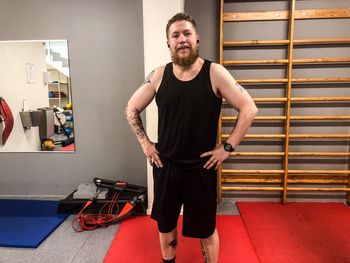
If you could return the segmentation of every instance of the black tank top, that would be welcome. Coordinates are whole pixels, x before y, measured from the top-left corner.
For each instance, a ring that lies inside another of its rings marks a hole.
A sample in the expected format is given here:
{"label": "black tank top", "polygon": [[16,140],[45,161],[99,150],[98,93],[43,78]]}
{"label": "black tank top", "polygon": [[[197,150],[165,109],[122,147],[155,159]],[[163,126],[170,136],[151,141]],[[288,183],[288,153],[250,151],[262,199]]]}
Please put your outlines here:
{"label": "black tank top", "polygon": [[205,60],[199,72],[192,80],[184,81],[177,79],[173,72],[173,64],[169,63],[166,65],[161,83],[156,95],[156,101],[158,108],[158,141],[156,147],[162,157],[173,162],[181,164],[187,164],[191,166],[196,166],[204,164],[205,160],[199,156],[205,152],[212,150],[215,146],[217,137],[218,120],[220,113],[222,100],[216,96],[212,89],[210,77],[210,61]]}

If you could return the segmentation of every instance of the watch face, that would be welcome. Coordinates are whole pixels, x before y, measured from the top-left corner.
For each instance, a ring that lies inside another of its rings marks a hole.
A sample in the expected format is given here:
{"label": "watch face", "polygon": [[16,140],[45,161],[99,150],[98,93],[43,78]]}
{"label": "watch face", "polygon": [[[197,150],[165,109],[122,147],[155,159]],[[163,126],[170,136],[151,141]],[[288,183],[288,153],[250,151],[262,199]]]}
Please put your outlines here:
{"label": "watch face", "polygon": [[232,146],[230,144],[226,143],[224,143],[224,149],[229,152],[232,152],[234,150]]}

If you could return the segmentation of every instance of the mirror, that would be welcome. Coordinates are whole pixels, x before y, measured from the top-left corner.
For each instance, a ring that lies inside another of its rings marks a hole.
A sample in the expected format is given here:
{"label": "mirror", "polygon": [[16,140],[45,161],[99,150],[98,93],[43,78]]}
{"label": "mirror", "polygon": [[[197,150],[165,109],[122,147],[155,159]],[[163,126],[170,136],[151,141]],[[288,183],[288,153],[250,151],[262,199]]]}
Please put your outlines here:
{"label": "mirror", "polygon": [[75,152],[73,110],[68,51],[68,40],[36,40],[34,41],[0,41],[0,152]]}

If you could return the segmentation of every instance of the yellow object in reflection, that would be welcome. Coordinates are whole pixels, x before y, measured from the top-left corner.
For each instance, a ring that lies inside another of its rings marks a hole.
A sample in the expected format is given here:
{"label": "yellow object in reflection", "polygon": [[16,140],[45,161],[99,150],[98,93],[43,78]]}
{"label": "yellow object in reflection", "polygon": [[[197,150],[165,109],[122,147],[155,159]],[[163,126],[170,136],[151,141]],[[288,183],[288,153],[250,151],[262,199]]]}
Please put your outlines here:
{"label": "yellow object in reflection", "polygon": [[51,139],[45,139],[47,140],[43,141],[42,146],[41,144],[42,151],[53,151],[55,149],[55,145],[53,140]]}

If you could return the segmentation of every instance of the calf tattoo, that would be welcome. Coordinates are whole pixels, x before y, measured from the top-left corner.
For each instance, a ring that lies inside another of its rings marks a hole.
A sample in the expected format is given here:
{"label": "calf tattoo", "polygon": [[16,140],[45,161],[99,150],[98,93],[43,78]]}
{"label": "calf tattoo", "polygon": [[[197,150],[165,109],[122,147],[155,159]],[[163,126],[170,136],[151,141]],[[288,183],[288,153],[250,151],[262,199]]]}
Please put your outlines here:
{"label": "calf tattoo", "polygon": [[177,239],[172,240],[169,244],[169,246],[173,247],[175,249],[177,245]]}
{"label": "calf tattoo", "polygon": [[209,263],[209,258],[210,258],[209,254],[209,250],[205,242],[206,241],[201,240],[200,242],[201,246],[201,248],[204,260],[204,263]]}
{"label": "calf tattoo", "polygon": [[143,139],[146,135],[143,125],[142,120],[138,111],[134,110],[133,109],[129,115],[126,111],[125,113],[126,117],[131,128],[134,133],[137,137],[139,139]]}

